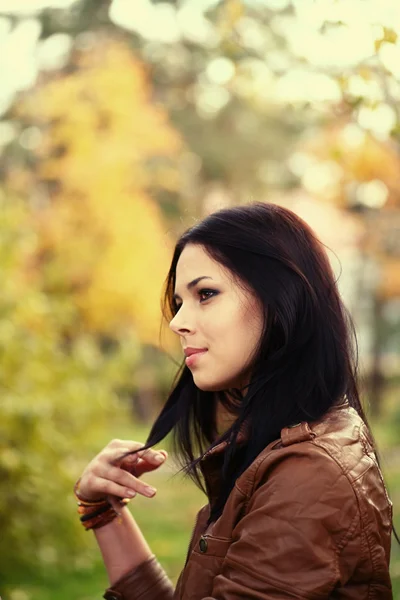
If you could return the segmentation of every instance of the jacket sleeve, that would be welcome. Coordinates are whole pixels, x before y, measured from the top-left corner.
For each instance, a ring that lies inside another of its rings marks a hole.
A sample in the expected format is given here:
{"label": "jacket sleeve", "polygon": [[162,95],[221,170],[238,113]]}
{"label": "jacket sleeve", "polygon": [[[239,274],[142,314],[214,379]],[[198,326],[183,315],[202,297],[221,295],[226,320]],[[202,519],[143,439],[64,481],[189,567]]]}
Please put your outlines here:
{"label": "jacket sleeve", "polygon": [[[170,600],[180,593],[180,588],[182,573],[179,575],[175,591],[171,582],[155,556],[153,554],[148,560],[141,564],[121,578],[111,587],[107,589],[103,597],[107,600]],[[207,519],[209,514],[209,506],[206,505],[201,508],[196,517],[195,525],[189,545],[188,556],[192,547],[193,540],[196,536],[197,531]]]}
{"label": "jacket sleeve", "polygon": [[221,573],[215,577],[211,596],[202,600],[237,600],[245,598],[249,600],[327,600],[335,587],[344,579],[348,578],[357,561],[357,556],[345,557],[345,572],[341,572],[340,555],[351,536],[357,535],[360,521],[357,501],[352,486],[337,464],[332,459],[319,456],[317,451],[317,456],[299,456],[294,459],[284,459],[251,495],[246,513],[233,530],[233,538],[222,567]]}
{"label": "jacket sleeve", "polygon": [[139,565],[116,582],[112,587],[107,589],[103,597],[107,600],[171,600],[174,594],[174,590],[171,582],[153,554],[149,559]]}

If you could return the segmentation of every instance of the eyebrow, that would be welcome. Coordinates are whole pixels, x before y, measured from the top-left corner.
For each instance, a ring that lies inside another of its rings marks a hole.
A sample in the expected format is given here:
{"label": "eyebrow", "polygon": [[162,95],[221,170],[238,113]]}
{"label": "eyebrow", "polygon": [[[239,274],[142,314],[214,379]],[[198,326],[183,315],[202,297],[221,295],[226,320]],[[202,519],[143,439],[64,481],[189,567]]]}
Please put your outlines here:
{"label": "eyebrow", "polygon": [[[212,278],[208,276],[201,276],[197,278],[188,283],[186,287],[189,291],[191,289],[198,284],[201,280],[206,279],[211,279],[212,281]],[[175,293],[174,292],[173,298],[174,300],[181,299],[179,295]]]}

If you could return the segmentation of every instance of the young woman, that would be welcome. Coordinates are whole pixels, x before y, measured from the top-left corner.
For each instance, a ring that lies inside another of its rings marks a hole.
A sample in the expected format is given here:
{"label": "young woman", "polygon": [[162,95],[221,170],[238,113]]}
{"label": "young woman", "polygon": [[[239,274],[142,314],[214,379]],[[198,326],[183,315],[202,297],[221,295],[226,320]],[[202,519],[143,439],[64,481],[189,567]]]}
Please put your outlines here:
{"label": "young woman", "polygon": [[[392,522],[392,509],[374,451],[373,441],[360,403],[351,348],[351,329],[326,253],[309,227],[294,213],[277,205],[257,203],[218,211],[184,233],[176,246],[166,284],[165,306],[171,329],[179,336],[185,359],[169,398],[153,426],[145,445],[132,441],[113,440],[85,469],[75,488],[83,525],[94,530],[111,583],[104,596],[107,600],[237,600],[341,599],[386,600],[392,599],[389,565]],[[172,431],[174,435],[175,450],[184,468],[205,491],[209,501],[198,514],[185,565],[175,591],[124,503],[139,493],[151,498],[156,492],[138,477],[164,463],[168,453],[151,448]]]}

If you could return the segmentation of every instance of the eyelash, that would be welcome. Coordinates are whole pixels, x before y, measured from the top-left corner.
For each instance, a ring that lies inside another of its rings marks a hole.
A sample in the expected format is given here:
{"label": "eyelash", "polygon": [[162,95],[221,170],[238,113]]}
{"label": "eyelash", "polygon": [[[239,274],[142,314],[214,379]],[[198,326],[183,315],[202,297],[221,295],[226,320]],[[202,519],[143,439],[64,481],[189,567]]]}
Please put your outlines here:
{"label": "eyelash", "polygon": [[203,302],[214,296],[218,294],[219,293],[215,290],[210,289],[206,288],[207,289],[201,289],[198,291],[198,295],[200,296],[207,293],[211,294],[211,296],[208,296]]}
{"label": "eyelash", "polygon": [[[203,299],[200,299],[200,303],[202,303],[217,295],[218,295],[219,291],[206,288],[202,288],[204,289],[199,289],[197,292],[198,296],[200,297],[205,294],[211,294],[211,295],[202,300]],[[178,312],[182,305],[178,305],[175,301],[175,314]]]}

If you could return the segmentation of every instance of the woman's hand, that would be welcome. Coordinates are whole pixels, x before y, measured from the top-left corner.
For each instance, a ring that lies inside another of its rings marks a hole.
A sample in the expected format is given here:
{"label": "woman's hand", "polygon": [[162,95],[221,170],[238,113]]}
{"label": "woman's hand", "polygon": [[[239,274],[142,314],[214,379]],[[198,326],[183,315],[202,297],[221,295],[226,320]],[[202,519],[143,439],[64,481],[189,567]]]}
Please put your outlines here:
{"label": "woman's hand", "polygon": [[118,498],[133,498],[138,493],[150,498],[155,495],[156,489],[146,484],[138,479],[142,474],[156,469],[164,463],[168,455],[165,450],[157,451],[150,449],[138,452],[121,459],[121,457],[128,452],[141,448],[145,445],[139,442],[114,439],[110,442],[86,467],[81,477],[79,489],[82,496],[89,500],[97,501],[106,497],[115,509],[118,505]]}

